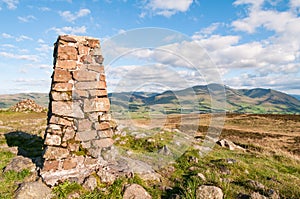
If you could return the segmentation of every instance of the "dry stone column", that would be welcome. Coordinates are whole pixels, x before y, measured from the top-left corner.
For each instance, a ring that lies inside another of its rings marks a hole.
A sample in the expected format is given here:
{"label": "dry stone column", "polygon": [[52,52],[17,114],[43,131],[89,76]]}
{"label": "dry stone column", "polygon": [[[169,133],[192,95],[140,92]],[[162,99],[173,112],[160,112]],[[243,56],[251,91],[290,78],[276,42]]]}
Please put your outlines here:
{"label": "dry stone column", "polygon": [[54,48],[54,69],[50,94],[50,99],[48,117],[48,125],[46,130],[44,143],[45,147],[43,158],[44,158],[44,165],[41,171],[41,175],[46,183],[52,186],[60,181],[71,179],[76,179],[80,182],[104,163],[101,157],[101,152],[103,148],[109,148],[113,143],[112,137],[113,133],[110,124],[111,119],[109,113],[110,105],[107,93],[103,62],[99,40],[93,38],[65,35],[59,36]]}

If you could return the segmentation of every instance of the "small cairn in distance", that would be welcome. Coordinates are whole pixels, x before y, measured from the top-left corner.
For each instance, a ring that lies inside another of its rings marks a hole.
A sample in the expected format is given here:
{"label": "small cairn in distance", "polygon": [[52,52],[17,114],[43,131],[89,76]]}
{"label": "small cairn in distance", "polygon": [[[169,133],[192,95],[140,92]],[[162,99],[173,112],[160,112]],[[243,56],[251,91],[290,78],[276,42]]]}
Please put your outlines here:
{"label": "small cairn in distance", "polygon": [[34,100],[30,99],[26,99],[24,100],[23,100],[19,102],[15,105],[9,108],[9,111],[18,112],[46,112],[46,108],[43,107],[37,104]]}

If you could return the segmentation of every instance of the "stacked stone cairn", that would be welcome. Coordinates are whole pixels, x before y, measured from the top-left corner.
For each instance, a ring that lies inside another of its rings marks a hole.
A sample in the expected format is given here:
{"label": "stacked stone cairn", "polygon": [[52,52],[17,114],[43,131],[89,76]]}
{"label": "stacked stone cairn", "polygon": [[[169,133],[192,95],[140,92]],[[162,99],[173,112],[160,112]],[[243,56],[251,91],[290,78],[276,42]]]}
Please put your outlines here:
{"label": "stacked stone cairn", "polygon": [[99,40],[93,38],[81,36],[61,35],[58,39],[54,46],[54,71],[52,77],[52,83],[50,93],[50,99],[48,115],[48,123],[45,135],[44,146],[44,165],[40,172],[44,182],[48,185],[53,186],[63,181],[68,180],[82,181],[104,164],[101,155],[101,151],[109,149],[113,144],[113,131],[110,124],[111,117],[109,113],[110,104],[107,93],[103,61]]}

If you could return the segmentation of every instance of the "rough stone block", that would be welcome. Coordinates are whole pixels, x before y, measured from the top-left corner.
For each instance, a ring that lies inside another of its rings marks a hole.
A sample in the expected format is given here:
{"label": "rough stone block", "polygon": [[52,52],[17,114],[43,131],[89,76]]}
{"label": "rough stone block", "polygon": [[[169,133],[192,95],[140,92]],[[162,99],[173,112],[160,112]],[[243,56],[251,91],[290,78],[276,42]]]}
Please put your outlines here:
{"label": "rough stone block", "polygon": [[58,48],[57,54],[57,58],[61,60],[77,60],[78,54],[77,49],[75,47],[69,46],[63,46],[59,45]]}
{"label": "rough stone block", "polygon": [[98,122],[94,124],[94,128],[97,130],[106,130],[111,128],[109,127],[111,127],[109,122],[104,122],[98,123]]}
{"label": "rough stone block", "polygon": [[52,135],[48,133],[46,136],[45,141],[44,143],[49,146],[59,146],[61,143],[61,136],[59,135]]}
{"label": "rough stone block", "polygon": [[90,71],[83,71],[79,70],[81,71],[74,71],[73,74],[73,78],[78,81],[96,81],[97,79],[98,74],[96,72]]}
{"label": "rough stone block", "polygon": [[100,47],[100,43],[98,39],[87,39],[88,43],[88,46],[92,48]]}
{"label": "rough stone block", "polygon": [[81,62],[85,64],[90,64],[94,62],[94,60],[92,56],[90,55],[82,55],[80,59]]}
{"label": "rough stone block", "polygon": [[77,162],[73,159],[75,158],[70,158],[65,160],[64,159],[63,165],[63,169],[67,170],[71,169],[76,168],[77,164]]}
{"label": "rough stone block", "polygon": [[68,146],[68,149],[72,152],[78,152],[80,147],[80,144],[78,143],[68,143],[67,148]]}
{"label": "rough stone block", "polygon": [[59,165],[59,161],[53,160],[55,161],[45,161],[43,168],[43,171],[56,171],[58,169]]}
{"label": "rough stone block", "polygon": [[60,40],[68,42],[76,43],[77,42],[76,39],[75,39],[72,37],[65,35],[61,35],[59,36],[59,40]]}
{"label": "rough stone block", "polygon": [[99,64],[89,64],[91,65],[87,65],[88,70],[90,70],[103,74],[104,72],[104,66]]}
{"label": "rough stone block", "polygon": [[55,67],[55,68],[59,68],[72,70],[76,69],[77,66],[76,61],[68,60],[57,60]]}
{"label": "rough stone block", "polygon": [[94,140],[92,141],[92,145],[95,147],[102,148],[106,148],[112,146],[114,144],[114,140],[111,138],[103,138],[105,139]]}
{"label": "rough stone block", "polygon": [[80,90],[77,89],[73,90],[73,98],[75,99],[88,98],[89,96],[89,95],[88,91],[84,90]]}
{"label": "rough stone block", "polygon": [[67,127],[65,128],[64,128],[63,132],[64,136],[63,137],[63,141],[65,142],[74,138],[75,134],[75,131],[73,127]]}
{"label": "rough stone block", "polygon": [[62,135],[62,133],[61,126],[59,125],[53,124],[49,124],[47,127],[46,132],[49,133],[57,135]]}
{"label": "rough stone block", "polygon": [[76,102],[54,101],[52,103],[52,113],[58,115],[70,117],[79,118],[84,118],[84,114],[81,108],[79,103]]}
{"label": "rough stone block", "polygon": [[47,160],[57,160],[67,158],[69,155],[69,151],[67,149],[58,147],[48,146],[47,147],[45,150],[44,158]]}
{"label": "rough stone block", "polygon": [[90,131],[77,132],[75,138],[76,141],[80,141],[83,142],[93,140],[98,138],[98,135],[96,130],[88,130]]}
{"label": "rough stone block", "polygon": [[64,69],[60,69],[58,68],[56,69],[55,69],[53,77],[53,81],[56,82],[67,82],[72,79],[72,76],[70,72]]}
{"label": "rough stone block", "polygon": [[72,91],[73,85],[74,84],[68,83],[56,83],[52,84],[52,90],[57,91]]}
{"label": "rough stone block", "polygon": [[89,54],[90,48],[86,46],[82,45],[79,45],[78,49],[79,53],[79,55],[83,55],[81,54],[88,55]]}
{"label": "rough stone block", "polygon": [[77,125],[78,132],[79,131],[88,131],[92,129],[92,123],[91,121],[87,119],[82,119],[84,120],[78,120]]}
{"label": "rough stone block", "polygon": [[107,90],[102,90],[96,89],[98,90],[90,90],[89,92],[91,97],[97,97],[95,96],[100,97],[107,96]]}
{"label": "rough stone block", "polygon": [[98,135],[98,137],[103,138],[112,138],[113,136],[113,131],[110,129],[106,130],[97,131]]}
{"label": "rough stone block", "polygon": [[111,118],[111,114],[107,113],[105,113],[99,116],[99,122],[105,121],[109,121],[113,118]]}
{"label": "rough stone block", "polygon": [[84,112],[95,112],[99,111],[104,112],[109,111],[110,107],[110,103],[108,98],[94,98],[92,99],[85,99],[84,102]]}
{"label": "rough stone block", "polygon": [[50,118],[49,123],[52,124],[56,124],[66,126],[71,126],[73,125],[73,121],[60,117],[58,117],[54,115],[53,114]]}
{"label": "rough stone block", "polygon": [[72,93],[71,91],[65,92],[59,92],[53,91],[52,90],[51,95],[52,100],[59,101],[68,101],[72,100]]}
{"label": "rough stone block", "polygon": [[75,85],[75,89],[84,90],[100,89],[106,89],[106,82],[102,81],[96,81],[94,82],[77,82]]}

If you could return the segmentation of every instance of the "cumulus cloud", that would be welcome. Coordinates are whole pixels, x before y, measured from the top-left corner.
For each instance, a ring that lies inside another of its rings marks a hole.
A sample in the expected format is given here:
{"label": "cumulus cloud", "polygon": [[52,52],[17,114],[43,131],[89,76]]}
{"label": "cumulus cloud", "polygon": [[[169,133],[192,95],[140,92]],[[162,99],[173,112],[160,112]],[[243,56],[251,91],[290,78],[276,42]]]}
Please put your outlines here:
{"label": "cumulus cloud", "polygon": [[3,3],[6,4],[7,8],[11,10],[12,10],[16,9],[19,2],[18,0],[2,0]]}
{"label": "cumulus cloud", "polygon": [[[193,1],[194,0],[163,0],[165,1],[157,0],[149,0],[148,2],[147,0],[144,6],[145,10],[149,12],[154,15],[159,15],[167,17],[170,17],[175,14],[179,12],[184,12],[188,11],[189,7],[192,5]],[[139,16],[143,18],[146,14],[146,12],[142,12]]]}
{"label": "cumulus cloud", "polygon": [[53,47],[50,46],[46,44],[40,44],[38,48],[35,48],[35,50],[42,52],[49,52],[53,50]]}
{"label": "cumulus cloud", "polygon": [[32,15],[27,15],[29,16],[20,17],[19,15],[18,20],[25,23],[29,22],[33,20],[37,20],[35,19],[37,18]]}
{"label": "cumulus cloud", "polygon": [[26,40],[34,40],[32,38],[24,35],[22,35],[20,36],[15,38],[17,42],[23,41]]}
{"label": "cumulus cloud", "polygon": [[65,34],[85,34],[86,32],[86,28],[85,26],[77,27],[73,27],[68,26],[60,28],[54,27],[49,30],[52,30],[56,32],[56,34],[60,35]]}
{"label": "cumulus cloud", "polygon": [[73,13],[69,11],[67,11],[59,12],[60,16],[62,16],[66,21],[70,22],[74,22],[77,19],[88,15],[92,12],[88,9],[81,9],[77,12]]}

